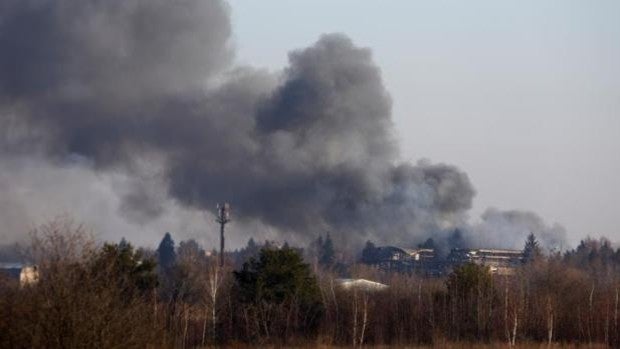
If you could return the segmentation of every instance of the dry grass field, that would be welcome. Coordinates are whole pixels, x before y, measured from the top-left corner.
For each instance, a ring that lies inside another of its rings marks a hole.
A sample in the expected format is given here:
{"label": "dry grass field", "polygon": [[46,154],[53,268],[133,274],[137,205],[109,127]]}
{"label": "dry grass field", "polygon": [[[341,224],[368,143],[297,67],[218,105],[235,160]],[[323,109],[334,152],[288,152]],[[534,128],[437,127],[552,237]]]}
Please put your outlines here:
{"label": "dry grass field", "polygon": [[[399,346],[365,346],[362,348],[371,349],[395,349],[399,348],[408,349],[505,349],[592,349],[603,349],[611,347],[604,344],[570,344],[554,343],[550,346],[546,343],[528,343],[518,344],[513,347],[506,344],[497,342],[493,343],[475,343],[459,342],[461,343],[443,341],[430,345],[413,346],[409,345]],[[344,346],[314,345],[288,346],[269,346],[257,345],[253,346],[245,344],[236,344],[226,347],[233,349],[268,348],[276,349],[287,348],[307,348],[328,349],[351,348]]]}

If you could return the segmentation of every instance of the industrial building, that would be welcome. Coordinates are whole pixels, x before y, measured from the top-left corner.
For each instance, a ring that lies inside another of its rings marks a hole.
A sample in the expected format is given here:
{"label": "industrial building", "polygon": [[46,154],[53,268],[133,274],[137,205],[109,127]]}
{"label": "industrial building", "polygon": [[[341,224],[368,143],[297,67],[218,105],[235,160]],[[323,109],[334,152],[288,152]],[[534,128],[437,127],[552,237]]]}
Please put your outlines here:
{"label": "industrial building", "polygon": [[455,266],[467,263],[472,263],[489,267],[491,273],[502,275],[510,275],[514,273],[516,267],[517,267],[523,263],[523,251],[519,250],[497,249],[453,249],[448,257],[449,263]]}
{"label": "industrial building", "polygon": [[375,266],[386,271],[404,272],[415,273],[430,276],[439,276],[447,273],[454,268],[467,263],[474,263],[480,265],[488,266],[491,273],[501,275],[509,275],[514,273],[516,267],[522,264],[523,260],[523,251],[519,250],[495,249],[468,249],[456,248],[451,250],[449,254],[445,257],[437,255],[434,249],[421,248],[419,249],[413,249],[401,248],[393,246],[376,247],[364,263]]}

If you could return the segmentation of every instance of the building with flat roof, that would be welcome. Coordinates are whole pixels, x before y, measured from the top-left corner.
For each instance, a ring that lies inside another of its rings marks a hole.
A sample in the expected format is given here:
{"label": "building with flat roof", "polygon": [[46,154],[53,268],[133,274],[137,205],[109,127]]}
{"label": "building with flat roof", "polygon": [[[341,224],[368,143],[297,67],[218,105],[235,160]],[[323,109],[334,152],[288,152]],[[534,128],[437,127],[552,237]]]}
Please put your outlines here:
{"label": "building with flat roof", "polygon": [[515,270],[523,261],[523,251],[519,250],[497,249],[468,249],[458,248],[452,249],[447,257],[438,256],[434,249],[425,248],[411,249],[392,246],[375,247],[373,251],[367,253],[365,264],[373,265],[385,271],[408,272],[416,273],[429,276],[439,276],[445,274],[455,267],[468,263],[474,263],[480,265],[488,266],[492,274],[507,275],[513,274]]}
{"label": "building with flat roof", "polygon": [[473,263],[479,265],[488,266],[492,274],[506,275],[510,275],[514,273],[516,267],[517,267],[523,263],[523,250],[493,249],[453,249],[449,255],[448,260],[451,265],[456,266],[468,263]]}

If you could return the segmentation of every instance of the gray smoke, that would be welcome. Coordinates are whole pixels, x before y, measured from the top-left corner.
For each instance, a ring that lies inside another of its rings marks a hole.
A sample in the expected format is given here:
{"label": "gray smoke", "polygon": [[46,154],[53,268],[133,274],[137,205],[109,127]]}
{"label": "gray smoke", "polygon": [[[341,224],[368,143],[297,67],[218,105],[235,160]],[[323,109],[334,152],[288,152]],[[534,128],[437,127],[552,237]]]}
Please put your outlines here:
{"label": "gray smoke", "polygon": [[558,224],[549,225],[544,222],[543,219],[533,212],[513,210],[504,211],[494,208],[488,208],[481,216],[481,220],[473,227],[476,234],[472,234],[472,244],[479,246],[506,246],[516,248],[522,248],[528,234],[534,233],[541,245],[549,249],[563,249],[568,247],[566,244],[566,232],[564,228]]}
{"label": "gray smoke", "polygon": [[[217,202],[231,201],[237,221],[263,229],[275,229],[290,239],[306,239],[328,229],[342,240],[358,242],[368,238],[381,242],[411,245],[430,235],[443,239],[456,228],[465,227],[475,192],[466,174],[453,166],[422,161],[414,164],[400,162],[391,119],[391,101],[369,49],[356,47],[344,34],[323,35],[313,46],[289,53],[289,66],[279,75],[233,65],[229,8],[223,1],[109,0],[7,0],[0,5],[0,151],[4,158],[29,158],[46,163],[38,168],[82,168],[100,176],[122,176],[122,183],[110,182],[119,201],[117,216],[141,226],[170,214],[170,205],[180,205],[187,210],[213,210]],[[0,187],[11,184],[12,176],[5,175]],[[29,173],[24,168],[5,173]],[[24,167],[33,166],[32,161],[19,163]]]}
{"label": "gray smoke", "polygon": [[105,106],[114,98],[135,102],[138,97],[181,92],[200,85],[210,76],[218,72],[230,62],[232,52],[227,45],[231,30],[228,15],[228,7],[220,1],[114,0],[110,1],[100,0],[75,1],[67,0],[5,0],[0,6],[0,40],[4,52],[0,56],[3,78],[0,87],[3,97],[24,98],[52,98],[58,100],[69,100],[105,97]]}

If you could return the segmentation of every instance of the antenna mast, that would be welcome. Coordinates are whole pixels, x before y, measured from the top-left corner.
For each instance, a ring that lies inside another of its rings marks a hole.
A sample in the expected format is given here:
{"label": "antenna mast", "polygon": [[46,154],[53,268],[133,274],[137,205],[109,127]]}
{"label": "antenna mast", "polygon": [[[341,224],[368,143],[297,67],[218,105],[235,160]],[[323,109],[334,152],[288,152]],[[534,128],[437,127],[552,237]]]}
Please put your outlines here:
{"label": "antenna mast", "polygon": [[230,220],[230,205],[227,203],[222,204],[224,205],[217,204],[218,215],[216,220],[220,225],[220,267],[224,267],[224,253],[225,241],[224,234],[225,226]]}

